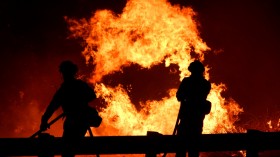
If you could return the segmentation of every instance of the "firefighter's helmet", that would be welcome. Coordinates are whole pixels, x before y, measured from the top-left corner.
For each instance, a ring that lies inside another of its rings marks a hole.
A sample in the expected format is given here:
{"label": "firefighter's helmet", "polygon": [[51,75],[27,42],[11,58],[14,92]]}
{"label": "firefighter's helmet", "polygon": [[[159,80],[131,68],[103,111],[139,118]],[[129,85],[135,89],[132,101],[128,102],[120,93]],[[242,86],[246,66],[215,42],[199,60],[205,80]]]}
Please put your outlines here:
{"label": "firefighter's helmet", "polygon": [[189,64],[188,70],[193,73],[203,73],[205,70],[204,65],[198,60],[193,61],[190,65]]}
{"label": "firefighter's helmet", "polygon": [[69,75],[75,75],[77,73],[78,69],[77,65],[72,62],[72,61],[67,60],[65,61],[64,61],[60,64],[59,69],[59,70],[62,74]]}

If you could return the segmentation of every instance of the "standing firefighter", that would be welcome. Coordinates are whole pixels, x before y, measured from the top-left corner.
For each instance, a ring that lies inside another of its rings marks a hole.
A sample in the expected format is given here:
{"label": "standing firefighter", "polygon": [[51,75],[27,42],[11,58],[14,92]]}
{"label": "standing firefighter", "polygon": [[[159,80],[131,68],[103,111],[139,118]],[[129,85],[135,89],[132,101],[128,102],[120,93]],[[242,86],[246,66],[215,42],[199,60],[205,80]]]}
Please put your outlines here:
{"label": "standing firefighter", "polygon": [[75,64],[70,61],[64,61],[59,65],[59,70],[62,75],[64,81],[54,95],[50,103],[42,117],[41,122],[40,129],[45,130],[49,128],[48,121],[54,112],[61,106],[65,116],[65,119],[63,127],[63,131],[62,140],[63,138],[62,155],[64,157],[73,157],[75,154],[75,149],[78,145],[79,141],[83,138],[86,133],[89,126],[86,112],[88,109],[88,103],[96,98],[94,90],[86,83],[81,80],[75,78],[78,68]]}
{"label": "standing firefighter", "polygon": [[207,101],[206,99],[209,93],[211,88],[211,83],[204,78],[204,73],[205,69],[202,63],[196,60],[189,65],[188,69],[192,74],[188,77],[184,78],[181,83],[176,94],[177,100],[181,102],[181,105],[178,117],[180,121],[177,130],[177,136],[181,136],[184,144],[176,154],[176,157],[185,157],[186,153],[185,144],[189,144],[188,157],[199,157],[199,152],[197,147],[199,143],[202,132],[203,126],[203,122],[205,115],[209,113],[211,108],[211,102]]}

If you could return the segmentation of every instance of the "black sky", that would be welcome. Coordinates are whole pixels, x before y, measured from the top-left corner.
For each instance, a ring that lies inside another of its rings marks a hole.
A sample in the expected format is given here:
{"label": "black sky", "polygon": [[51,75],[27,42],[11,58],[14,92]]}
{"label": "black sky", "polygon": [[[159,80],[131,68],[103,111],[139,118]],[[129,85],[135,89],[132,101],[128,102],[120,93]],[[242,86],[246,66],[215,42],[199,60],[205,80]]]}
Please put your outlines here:
{"label": "black sky", "polygon": [[[228,89],[224,94],[225,97],[230,97],[237,101],[244,109],[247,115],[244,119],[248,119],[253,118],[257,120],[273,118],[276,119],[280,118],[278,114],[280,110],[280,101],[279,97],[280,81],[280,68],[279,64],[280,54],[280,42],[279,38],[280,34],[280,14],[278,0],[249,0],[245,1],[241,0],[173,0],[172,3],[187,6],[191,5],[198,14],[197,18],[200,24],[201,37],[208,45],[212,50],[205,57],[205,62],[211,67],[210,76],[212,82],[226,84]],[[82,70],[88,70],[80,53],[83,49],[79,40],[71,39],[67,39],[70,33],[67,28],[67,24],[64,19],[64,16],[75,18],[88,18],[97,9],[111,9],[120,14],[126,0],[73,0],[71,1],[63,0],[56,2],[44,0],[40,1],[31,1],[9,0],[11,1],[0,1],[0,71],[1,69],[0,82],[1,87],[0,94],[1,105],[0,116],[0,125],[6,125],[4,119],[14,114],[9,114],[14,109],[21,109],[25,106],[18,107],[21,105],[29,102],[34,99],[42,103],[42,109],[45,108],[53,93],[59,85],[61,80],[57,70],[58,64],[65,59],[71,59],[78,63]],[[142,73],[150,76],[143,76],[144,80],[151,76],[155,77],[161,74]],[[158,86],[158,84],[150,83],[148,89]],[[154,93],[160,93],[161,87]],[[133,81],[134,76],[127,79]],[[140,91],[142,86],[136,88]],[[128,74],[125,76],[132,76]]]}

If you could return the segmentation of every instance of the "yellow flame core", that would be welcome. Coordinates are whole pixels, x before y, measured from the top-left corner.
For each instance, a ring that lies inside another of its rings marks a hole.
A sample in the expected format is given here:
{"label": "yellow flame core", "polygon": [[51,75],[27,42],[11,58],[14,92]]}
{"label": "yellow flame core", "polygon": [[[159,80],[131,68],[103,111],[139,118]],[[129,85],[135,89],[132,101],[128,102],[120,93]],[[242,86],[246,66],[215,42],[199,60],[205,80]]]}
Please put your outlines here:
{"label": "yellow flame core", "polygon": [[[176,89],[169,89],[169,96],[163,98],[159,101],[151,100],[145,102],[141,102],[142,109],[139,111],[134,107],[126,91],[121,85],[115,88],[110,87],[100,82],[103,76],[109,75],[133,64],[137,64],[144,68],[150,68],[163,62],[167,68],[172,64],[178,65],[180,73],[180,80],[189,75],[188,66],[195,58],[191,56],[191,53],[196,53],[196,59],[204,60],[204,53],[210,49],[200,37],[194,17],[197,14],[189,7],[173,6],[165,0],[131,0],[127,2],[122,14],[115,15],[111,10],[97,10],[89,20],[83,19],[79,20],[67,19],[74,37],[82,37],[86,44],[83,54],[89,64],[92,57],[95,68],[91,81],[95,86],[95,90],[98,96],[104,99],[107,105],[100,113],[104,120],[102,126],[94,131],[99,135],[144,135],[149,131],[157,131],[163,134],[171,134],[175,124],[180,104],[175,97]],[[234,122],[238,119],[238,115],[242,110],[237,103],[232,100],[225,100],[220,93],[226,89],[224,84],[217,85],[212,82],[212,88],[208,98],[212,103],[212,109],[210,114],[206,116],[204,123],[204,133],[214,133],[235,132]],[[209,79],[208,67],[206,73],[206,78]]]}

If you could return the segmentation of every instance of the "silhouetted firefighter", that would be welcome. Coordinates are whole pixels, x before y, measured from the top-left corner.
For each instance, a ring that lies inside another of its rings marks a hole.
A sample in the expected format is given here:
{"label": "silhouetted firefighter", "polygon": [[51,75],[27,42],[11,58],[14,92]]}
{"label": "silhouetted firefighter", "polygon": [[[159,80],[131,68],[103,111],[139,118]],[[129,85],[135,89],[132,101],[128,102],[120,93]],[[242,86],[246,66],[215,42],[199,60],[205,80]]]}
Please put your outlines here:
{"label": "silhouetted firefighter", "polygon": [[78,68],[75,64],[70,61],[64,61],[59,65],[59,70],[61,73],[64,81],[54,95],[50,103],[42,117],[41,121],[40,130],[45,130],[49,127],[48,120],[57,109],[61,106],[64,113],[65,119],[63,126],[64,131],[62,137],[63,141],[62,152],[62,157],[73,157],[75,154],[75,149],[78,145],[80,141],[84,136],[89,128],[90,125],[88,120],[89,118],[87,113],[91,110],[88,103],[96,98],[96,95],[94,91],[87,83],[75,78]]}
{"label": "silhouetted firefighter", "polygon": [[186,157],[186,152],[185,145],[189,144],[188,157],[199,157],[199,152],[197,147],[200,141],[203,129],[203,122],[205,115],[209,113],[211,108],[211,102],[206,100],[207,97],[211,89],[211,83],[204,78],[204,73],[205,69],[203,64],[200,61],[196,60],[189,65],[188,69],[191,73],[190,77],[185,77],[182,81],[180,85],[176,94],[177,99],[181,102],[180,110],[179,113],[178,118],[180,122],[176,128],[177,130],[177,135],[182,137],[182,145],[176,154],[176,157]]}

